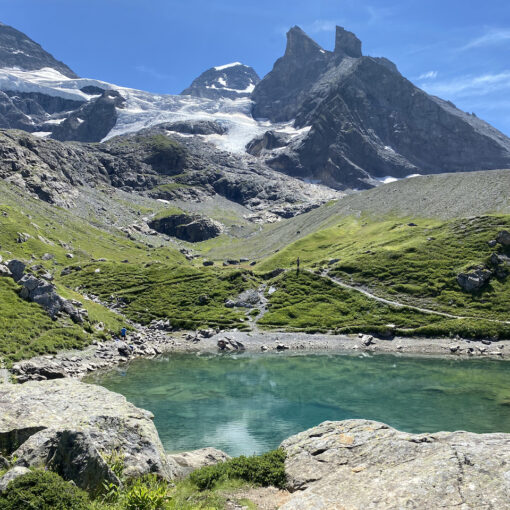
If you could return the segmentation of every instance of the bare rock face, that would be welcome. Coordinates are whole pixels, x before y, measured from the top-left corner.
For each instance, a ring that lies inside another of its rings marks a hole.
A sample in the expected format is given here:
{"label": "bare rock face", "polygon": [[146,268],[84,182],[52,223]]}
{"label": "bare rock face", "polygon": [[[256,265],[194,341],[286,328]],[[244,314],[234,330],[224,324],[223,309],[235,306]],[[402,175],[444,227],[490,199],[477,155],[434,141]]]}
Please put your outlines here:
{"label": "bare rock face", "polygon": [[14,67],[25,70],[36,70],[48,67],[57,70],[62,74],[70,78],[77,78],[78,76],[67,66],[61,62],[56,60],[52,55],[47,52],[38,44],[21,32],[7,25],[0,23],[0,68],[5,68]]}
{"label": "bare rock face", "polygon": [[203,467],[213,465],[230,459],[230,456],[220,450],[209,447],[192,451],[168,455],[169,459],[177,463],[179,467],[179,471],[176,476],[179,478],[183,478],[190,474],[193,471]]}
{"label": "bare rock face", "polygon": [[388,176],[405,177],[411,174],[424,174],[510,168],[510,139],[475,116],[461,111],[451,103],[429,95],[415,86],[401,75],[395,65],[387,59],[362,56],[360,39],[341,27],[337,27],[335,52],[326,51],[311,39],[299,27],[293,27],[287,35],[287,47],[284,56],[277,60],[272,70],[256,87],[252,95],[254,103],[253,114],[256,118],[267,118],[274,122],[294,121],[294,128],[309,128],[309,132],[286,149],[275,151],[273,158],[265,161],[274,169],[295,176],[319,181],[337,189],[362,189],[374,186],[377,182],[374,178]]}
{"label": "bare rock face", "polygon": [[69,480],[73,480],[78,486],[94,491],[104,479],[115,482],[116,478],[108,466],[107,460],[114,452],[123,459],[125,476],[132,477],[153,473],[167,479],[173,478],[178,471],[178,465],[167,457],[152,421],[153,415],[128,403],[124,397],[97,386],[66,378],[39,382],[28,382],[22,385],[2,385],[0,389],[0,451],[16,460],[16,465],[27,467],[41,465],[50,467]]}
{"label": "bare rock face", "polygon": [[105,90],[100,97],[85,104],[71,114],[60,124],[54,126],[52,136],[55,140],[66,141],[71,140],[85,142],[98,142],[102,140],[116,124],[117,118],[117,108],[123,108],[125,100],[118,91],[112,90]]}
{"label": "bare rock face", "polygon": [[410,434],[398,431],[382,423],[363,420],[348,420],[340,422],[327,422],[287,439],[281,444],[287,453],[286,466],[289,488],[294,494],[280,510],[329,510],[333,509],[352,510],[449,509],[478,510],[484,508],[510,509],[510,434],[478,434],[463,432],[441,432],[430,434]]}

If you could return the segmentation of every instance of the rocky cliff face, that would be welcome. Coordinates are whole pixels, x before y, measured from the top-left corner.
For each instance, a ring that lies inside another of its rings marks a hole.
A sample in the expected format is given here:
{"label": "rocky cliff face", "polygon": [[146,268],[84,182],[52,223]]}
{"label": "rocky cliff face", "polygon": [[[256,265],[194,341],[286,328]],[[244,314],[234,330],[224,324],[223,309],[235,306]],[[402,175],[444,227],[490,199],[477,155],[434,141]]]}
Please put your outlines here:
{"label": "rocky cliff face", "polygon": [[287,451],[286,468],[290,490],[295,493],[288,502],[282,506],[281,510],[329,510],[335,508],[358,510],[372,509],[377,510],[460,508],[465,509],[510,508],[509,492],[510,434],[476,434],[464,432],[442,432],[427,434],[410,434],[401,432],[381,423],[362,420],[348,420],[340,422],[327,422],[283,441],[282,446]]}
{"label": "rocky cliff face", "polygon": [[193,81],[189,88],[186,89],[180,94],[212,99],[226,98],[235,99],[243,97],[249,97],[260,79],[254,69],[241,63],[236,62],[222,66],[214,67],[206,71]]}
{"label": "rocky cliff face", "polygon": [[416,87],[399,73],[395,65],[385,59],[361,56],[361,43],[354,34],[337,26],[335,52],[326,52],[300,29],[295,27],[289,31],[286,54],[277,61],[272,71],[257,85],[252,96],[254,102],[253,115],[276,121],[293,121],[296,128],[310,127],[307,134],[266,158],[270,166],[286,173],[320,181],[337,188],[368,188],[376,183],[374,178],[388,176],[402,177],[417,173],[421,174],[503,168],[510,167],[510,139],[484,122],[455,108],[452,104],[431,96]]}
{"label": "rocky cliff face", "polygon": [[0,68],[17,68],[27,70],[36,70],[44,68],[51,68],[70,78],[77,78],[78,76],[67,66],[63,63],[57,60],[40,46],[24,34],[10,26],[0,23]]}

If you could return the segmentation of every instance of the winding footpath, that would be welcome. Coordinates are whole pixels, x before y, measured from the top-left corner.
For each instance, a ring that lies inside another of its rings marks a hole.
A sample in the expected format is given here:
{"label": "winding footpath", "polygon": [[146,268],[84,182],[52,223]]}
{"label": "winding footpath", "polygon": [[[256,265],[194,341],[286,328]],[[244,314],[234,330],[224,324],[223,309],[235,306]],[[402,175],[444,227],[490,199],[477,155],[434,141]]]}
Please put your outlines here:
{"label": "winding footpath", "polygon": [[[485,320],[491,322],[503,324],[510,324],[510,321],[506,321],[479,317],[463,316],[456,315],[420,307],[382,298],[362,288],[348,284],[337,278],[330,276],[327,272],[323,272],[320,276],[328,279],[335,284],[344,288],[358,292],[373,300],[392,306],[400,308],[406,308],[427,314],[440,316],[452,319],[464,319]],[[310,273],[315,274],[311,270],[305,270]]]}

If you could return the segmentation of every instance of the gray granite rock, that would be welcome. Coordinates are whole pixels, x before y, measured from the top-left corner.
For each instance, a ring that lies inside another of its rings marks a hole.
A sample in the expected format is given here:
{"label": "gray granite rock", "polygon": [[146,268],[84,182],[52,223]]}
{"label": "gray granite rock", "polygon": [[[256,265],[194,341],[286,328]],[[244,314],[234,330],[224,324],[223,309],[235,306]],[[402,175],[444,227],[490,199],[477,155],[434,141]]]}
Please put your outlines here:
{"label": "gray granite rock", "polygon": [[[83,485],[93,484],[95,471],[101,472],[108,478],[108,471],[101,460],[116,452],[123,457],[125,476],[131,477],[154,473],[168,480],[178,471],[176,464],[168,460],[152,420],[153,416],[150,412],[134,407],[122,396],[95,385],[87,384],[67,378],[49,381],[30,382],[20,385],[1,385],[0,390],[0,449],[17,458],[17,464],[27,466],[43,464],[56,466],[57,471]],[[80,457],[84,462],[77,462]]]}
{"label": "gray granite rock", "polygon": [[10,482],[14,480],[19,477],[23,476],[30,473],[30,470],[27,468],[19,466],[16,466],[3,475],[0,479],[0,493],[5,491]]}
{"label": "gray granite rock", "polygon": [[168,458],[177,464],[179,470],[176,476],[179,478],[183,478],[190,474],[193,471],[202,467],[213,465],[230,459],[230,456],[222,451],[217,449],[208,447],[192,451],[184,452],[176,454],[169,454]]}
{"label": "gray granite rock", "polygon": [[347,420],[342,422],[327,422],[287,439],[281,445],[287,451],[286,468],[289,488],[294,494],[281,510],[325,510],[338,509],[353,510],[450,509],[475,510],[492,509],[510,509],[510,434],[478,434],[463,432],[442,432],[427,434],[410,434],[398,431],[381,423],[363,420]]}

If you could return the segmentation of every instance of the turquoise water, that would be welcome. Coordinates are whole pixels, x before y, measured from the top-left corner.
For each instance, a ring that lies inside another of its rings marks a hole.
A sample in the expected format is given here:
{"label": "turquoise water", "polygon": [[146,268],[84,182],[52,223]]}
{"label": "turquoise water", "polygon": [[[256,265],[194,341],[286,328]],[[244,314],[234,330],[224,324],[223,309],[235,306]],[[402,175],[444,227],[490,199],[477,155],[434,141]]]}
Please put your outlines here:
{"label": "turquoise water", "polygon": [[129,401],[154,413],[156,426],[166,450],[177,451],[213,446],[234,455],[259,453],[273,448],[290,435],[314,426],[325,420],[360,418],[379,420],[399,429],[411,432],[447,430],[466,430],[476,432],[510,432],[510,364],[503,361],[414,358],[386,355],[368,356],[335,354],[284,354],[205,355],[174,355],[151,360],[135,360],[128,368],[114,370],[88,379],[127,397]]}

